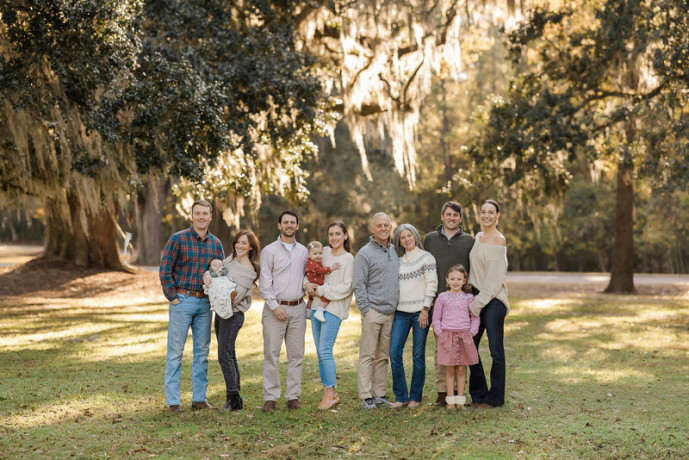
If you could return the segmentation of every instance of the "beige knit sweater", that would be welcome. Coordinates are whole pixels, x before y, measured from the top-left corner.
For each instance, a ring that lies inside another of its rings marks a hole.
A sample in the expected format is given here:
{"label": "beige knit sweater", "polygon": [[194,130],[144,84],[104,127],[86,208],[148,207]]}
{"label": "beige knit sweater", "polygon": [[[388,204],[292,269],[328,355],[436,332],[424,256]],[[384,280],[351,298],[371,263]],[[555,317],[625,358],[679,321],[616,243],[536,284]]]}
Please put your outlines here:
{"label": "beige knit sweater", "polygon": [[233,302],[233,311],[238,311],[245,312],[251,307],[252,301],[252,285],[257,276],[256,272],[249,268],[243,265],[237,260],[229,256],[223,262],[224,266],[228,268],[228,276],[237,284],[236,288],[237,294]]}
{"label": "beige knit sweater", "polygon": [[480,243],[481,233],[476,235],[474,246],[470,253],[470,266],[469,283],[477,288],[480,292],[475,298],[469,307],[474,314],[478,316],[483,308],[494,298],[500,300],[505,306],[509,315],[510,309],[507,290],[505,282],[508,264],[505,246]]}
{"label": "beige knit sweater", "polygon": [[[341,267],[325,276],[324,284],[317,289],[319,294],[330,300],[330,303],[326,306],[326,311],[336,316],[343,321],[347,319],[349,315],[349,310],[353,293],[352,281],[354,257],[350,253],[346,253],[339,256],[333,256],[330,246],[324,248],[322,264],[326,267],[331,267],[336,262],[340,262]],[[320,299],[314,298],[314,305],[318,305]]]}

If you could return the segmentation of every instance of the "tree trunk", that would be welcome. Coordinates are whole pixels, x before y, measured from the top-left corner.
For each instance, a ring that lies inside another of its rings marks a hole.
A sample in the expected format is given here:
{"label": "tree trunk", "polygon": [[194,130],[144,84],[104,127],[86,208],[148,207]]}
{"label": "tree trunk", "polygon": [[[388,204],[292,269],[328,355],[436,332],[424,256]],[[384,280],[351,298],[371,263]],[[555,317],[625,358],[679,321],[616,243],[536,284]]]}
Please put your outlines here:
{"label": "tree trunk", "polygon": [[56,259],[73,263],[78,266],[87,267],[99,267],[132,272],[131,268],[125,266],[120,258],[117,241],[117,228],[113,212],[105,208],[92,212],[82,210],[80,202],[73,192],[64,191],[46,200],[46,247],[44,253],[44,259]]}
{"label": "tree trunk", "polygon": [[[224,248],[226,257],[229,253],[227,248],[231,246],[232,238],[232,228],[224,220],[222,214],[217,206],[213,206],[213,217],[209,227],[209,231],[220,240]],[[315,221],[311,221],[310,224],[312,228],[318,228]]]}
{"label": "tree trunk", "polygon": [[164,244],[161,233],[161,226],[168,183],[167,179],[163,178],[153,178],[146,181],[146,185],[145,190],[138,195],[137,208],[137,232],[136,247],[138,255],[136,261],[140,265],[159,265],[161,253]]}
{"label": "tree trunk", "polygon": [[634,188],[633,165],[630,158],[623,158],[618,163],[616,199],[615,228],[612,258],[611,276],[609,284],[604,292],[609,293],[636,293],[633,280],[634,270],[633,218],[634,204]]}
{"label": "tree trunk", "polygon": [[10,232],[10,242],[18,242],[18,235],[16,230],[14,226],[14,214],[12,210],[8,208],[4,213],[8,228]]}

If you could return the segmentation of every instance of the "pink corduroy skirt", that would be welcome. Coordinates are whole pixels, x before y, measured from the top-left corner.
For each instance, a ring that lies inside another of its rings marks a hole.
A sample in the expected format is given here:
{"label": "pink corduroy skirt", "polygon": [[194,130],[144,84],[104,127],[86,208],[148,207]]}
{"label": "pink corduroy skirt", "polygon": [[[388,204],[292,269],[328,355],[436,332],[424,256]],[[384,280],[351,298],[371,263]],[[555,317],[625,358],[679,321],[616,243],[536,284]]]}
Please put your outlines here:
{"label": "pink corduroy skirt", "polygon": [[478,355],[471,332],[467,330],[463,331],[457,331],[443,330],[437,341],[437,353],[436,358],[437,364],[445,366],[472,365],[478,363]]}

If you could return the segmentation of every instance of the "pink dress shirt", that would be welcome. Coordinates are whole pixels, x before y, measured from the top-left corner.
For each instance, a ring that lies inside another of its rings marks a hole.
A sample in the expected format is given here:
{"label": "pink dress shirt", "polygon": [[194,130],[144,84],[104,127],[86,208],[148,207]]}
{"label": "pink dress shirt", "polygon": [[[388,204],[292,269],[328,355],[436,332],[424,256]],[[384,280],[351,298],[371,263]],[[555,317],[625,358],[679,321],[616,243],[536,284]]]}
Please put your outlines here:
{"label": "pink dress shirt", "polygon": [[295,243],[291,251],[288,250],[278,237],[276,241],[266,246],[260,253],[260,266],[259,289],[260,293],[268,307],[273,310],[279,306],[278,301],[287,301],[302,300],[304,293],[302,285],[307,257],[307,248],[299,243]]}

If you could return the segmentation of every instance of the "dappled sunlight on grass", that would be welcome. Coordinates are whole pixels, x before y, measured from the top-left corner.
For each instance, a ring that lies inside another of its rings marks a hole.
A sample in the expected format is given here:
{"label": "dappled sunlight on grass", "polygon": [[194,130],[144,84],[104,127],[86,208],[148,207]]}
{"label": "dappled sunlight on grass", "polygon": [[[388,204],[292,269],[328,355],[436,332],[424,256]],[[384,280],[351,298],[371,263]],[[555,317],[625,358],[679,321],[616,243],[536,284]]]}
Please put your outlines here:
{"label": "dappled sunlight on grass", "polygon": [[[181,378],[184,413],[179,417],[166,412],[163,393],[168,307],[156,286],[124,297],[102,294],[70,298],[30,295],[0,300],[0,457],[72,456],[253,457],[338,457],[357,455],[364,457],[583,457],[681,457],[689,451],[686,382],[689,347],[689,298],[649,296],[612,296],[581,292],[515,300],[506,322],[507,385],[506,406],[493,410],[445,411],[425,404],[435,398],[432,335],[428,340],[424,404],[417,411],[361,410],[356,381],[360,333],[360,314],[352,308],[349,319],[343,322],[334,351],[338,370],[337,391],[342,401],[332,412],[315,410],[322,393],[310,323],[307,328],[302,395],[303,410],[297,413],[287,412],[283,395],[274,414],[261,414],[263,349],[260,300],[248,311],[236,342],[245,410],[239,413],[188,410],[191,399],[191,333],[186,344]],[[208,398],[212,405],[223,407],[226,387],[217,360],[217,342],[213,335],[210,352]],[[408,381],[411,373],[411,338],[403,352]],[[491,359],[484,338],[480,351],[488,375]],[[286,355],[283,348],[279,363],[283,392],[285,387]],[[389,378],[387,395],[393,397]]]}

